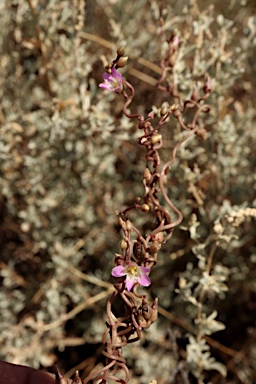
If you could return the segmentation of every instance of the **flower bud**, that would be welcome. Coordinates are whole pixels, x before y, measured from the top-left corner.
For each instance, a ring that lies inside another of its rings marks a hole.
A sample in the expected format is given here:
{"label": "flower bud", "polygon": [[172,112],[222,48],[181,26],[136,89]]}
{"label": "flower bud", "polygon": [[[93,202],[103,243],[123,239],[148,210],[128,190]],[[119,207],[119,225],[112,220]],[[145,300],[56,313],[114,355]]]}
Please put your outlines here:
{"label": "flower bud", "polygon": [[178,118],[179,117],[181,113],[179,109],[179,105],[175,104],[173,104],[170,108],[170,109],[172,112],[174,116],[174,117]]}
{"label": "flower bud", "polygon": [[179,105],[178,104],[174,104],[172,105],[171,105],[170,109],[173,113],[174,111],[179,109]]}
{"label": "flower bud", "polygon": [[154,133],[151,137],[151,144],[155,145],[156,144],[160,142],[162,138],[162,135],[158,134],[159,133]]}
{"label": "flower bud", "polygon": [[128,248],[128,244],[127,243],[125,240],[126,239],[122,239],[120,243],[120,247],[123,251],[124,250]]}
{"label": "flower bud", "polygon": [[126,230],[126,224],[124,220],[123,220],[120,216],[118,220],[119,222],[120,227],[121,226],[123,230]]}
{"label": "flower bud", "polygon": [[216,223],[213,228],[215,233],[220,234],[222,234],[223,230],[223,225],[222,227],[221,223]]}
{"label": "flower bud", "polygon": [[161,116],[165,116],[167,114],[168,110],[168,106],[167,105],[163,106],[160,110],[160,114]]}
{"label": "flower bud", "polygon": [[142,212],[147,212],[151,209],[150,208],[148,204],[145,204],[141,205],[141,208]]}
{"label": "flower bud", "polygon": [[144,178],[147,182],[148,181],[151,179],[152,175],[149,169],[147,167],[144,172]]}
{"label": "flower bud", "polygon": [[133,227],[131,222],[132,221],[128,220],[126,222],[126,227],[128,232],[131,232]]}
{"label": "flower bud", "polygon": [[127,64],[128,56],[123,57],[119,58],[119,59],[116,64],[117,69],[118,68],[122,68]]}
{"label": "flower bud", "polygon": [[164,175],[162,179],[164,185],[166,185],[168,181],[168,179],[166,175]]}
{"label": "flower bud", "polygon": [[117,49],[117,55],[120,57],[124,56],[125,52],[125,48],[123,46]]}

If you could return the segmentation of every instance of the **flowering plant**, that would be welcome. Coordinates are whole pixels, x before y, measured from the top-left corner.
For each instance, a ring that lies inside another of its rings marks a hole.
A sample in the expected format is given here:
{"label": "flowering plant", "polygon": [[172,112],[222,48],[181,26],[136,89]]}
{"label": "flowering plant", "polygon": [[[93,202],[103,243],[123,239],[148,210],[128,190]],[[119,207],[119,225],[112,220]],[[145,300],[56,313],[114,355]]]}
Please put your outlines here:
{"label": "flowering plant", "polygon": [[129,292],[133,288],[134,284],[138,283],[143,286],[148,287],[151,283],[149,278],[146,274],[150,272],[150,268],[139,266],[134,262],[131,262],[127,265],[121,265],[117,266],[112,269],[112,276],[117,277],[127,276],[126,277],[126,287]]}
{"label": "flowering plant", "polygon": [[[107,358],[105,367],[96,371],[91,372],[83,382],[85,384],[92,380],[101,380],[99,384],[106,384],[109,379],[118,383],[127,384],[129,380],[129,370],[122,354],[122,348],[128,344],[141,339],[143,329],[147,329],[156,321],[158,314],[158,297],[150,305],[148,296],[139,292],[137,285],[148,287],[151,283],[148,274],[158,261],[158,253],[163,245],[172,235],[173,229],[182,222],[183,216],[179,209],[175,206],[167,195],[165,187],[167,176],[176,158],[176,153],[184,141],[195,135],[202,139],[206,138],[206,130],[198,124],[198,118],[201,112],[208,113],[211,107],[204,103],[211,91],[208,77],[200,98],[196,98],[192,95],[190,99],[183,102],[172,86],[164,86],[163,83],[172,67],[165,63],[174,64],[180,41],[174,36],[169,41],[170,49],[166,58],[162,60],[161,65],[163,72],[162,76],[156,83],[158,89],[164,92],[168,92],[178,103],[162,106],[156,124],[154,111],[149,112],[146,118],[140,113],[131,113],[128,109],[133,100],[135,93],[133,86],[118,73],[116,69],[124,67],[129,57],[124,57],[124,47],[118,49],[116,58],[105,67],[106,71],[103,75],[104,83],[100,83],[99,87],[118,94],[124,98],[123,113],[128,119],[139,119],[138,129],[142,132],[137,142],[145,148],[147,164],[144,170],[143,182],[144,188],[143,204],[140,197],[136,197],[134,204],[121,211],[115,211],[119,218],[119,224],[122,230],[123,237],[120,243],[121,254],[115,254],[114,265],[111,274],[117,279],[114,285],[114,290],[107,302],[107,328],[103,335],[103,343],[105,347],[103,353]],[[159,151],[163,144],[162,134],[158,133],[171,114],[177,121],[186,133],[174,146],[171,158],[165,162],[161,159]],[[132,211],[148,212],[153,221],[153,228],[145,234],[133,224],[129,217]],[[121,299],[124,307],[120,317],[114,315],[113,304],[116,299]],[[183,116],[189,106],[195,110],[194,116],[191,123],[186,123]]]}
{"label": "flowering plant", "polygon": [[117,72],[117,71],[114,67],[111,69],[111,73],[104,73],[103,75],[104,83],[100,83],[99,86],[100,87],[112,92],[121,93],[123,89],[123,81],[122,76],[121,74]]}

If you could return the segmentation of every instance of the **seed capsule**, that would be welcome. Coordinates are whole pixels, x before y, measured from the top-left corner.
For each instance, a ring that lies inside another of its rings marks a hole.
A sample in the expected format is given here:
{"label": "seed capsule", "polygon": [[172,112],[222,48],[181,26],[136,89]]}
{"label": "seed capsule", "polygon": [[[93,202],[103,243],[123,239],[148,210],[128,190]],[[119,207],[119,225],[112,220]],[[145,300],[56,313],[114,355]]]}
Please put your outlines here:
{"label": "seed capsule", "polygon": [[138,260],[136,261],[140,261],[143,260],[145,253],[145,249],[141,242],[135,241],[133,248],[133,253],[135,257]]}

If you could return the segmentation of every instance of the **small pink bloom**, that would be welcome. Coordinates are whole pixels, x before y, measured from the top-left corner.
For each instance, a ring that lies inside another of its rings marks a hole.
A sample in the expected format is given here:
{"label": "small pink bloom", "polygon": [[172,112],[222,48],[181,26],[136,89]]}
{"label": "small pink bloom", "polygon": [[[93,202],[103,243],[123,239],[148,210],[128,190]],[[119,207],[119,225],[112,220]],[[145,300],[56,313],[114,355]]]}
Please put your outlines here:
{"label": "small pink bloom", "polygon": [[112,92],[116,92],[118,93],[122,92],[123,86],[123,81],[122,76],[121,74],[117,72],[115,68],[112,68],[112,70],[111,74],[105,73],[103,75],[104,83],[100,83],[99,86],[100,87]]}
{"label": "small pink bloom", "polygon": [[177,48],[179,44],[179,37],[176,35],[175,35],[172,40],[173,47]]}
{"label": "small pink bloom", "polygon": [[124,266],[122,265],[117,266],[112,269],[112,276],[117,277],[127,276],[126,277],[126,287],[128,291],[132,291],[131,290],[135,283],[139,283],[141,285],[146,287],[150,285],[152,283],[151,282],[147,274],[148,273],[150,272],[150,268],[139,266],[134,262],[130,262],[129,264]]}

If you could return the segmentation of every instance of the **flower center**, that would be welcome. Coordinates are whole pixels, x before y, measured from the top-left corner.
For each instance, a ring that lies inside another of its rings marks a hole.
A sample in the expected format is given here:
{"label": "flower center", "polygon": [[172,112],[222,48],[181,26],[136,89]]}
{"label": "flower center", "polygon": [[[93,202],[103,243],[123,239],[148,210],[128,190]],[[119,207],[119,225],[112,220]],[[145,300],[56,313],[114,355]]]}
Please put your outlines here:
{"label": "flower center", "polygon": [[129,266],[127,270],[127,273],[133,276],[137,276],[138,275],[137,268],[136,266],[132,265],[133,266]]}
{"label": "flower center", "polygon": [[119,84],[118,80],[114,79],[112,80],[111,80],[110,84],[110,88],[113,90],[117,88],[119,85],[120,87],[120,82]]}

